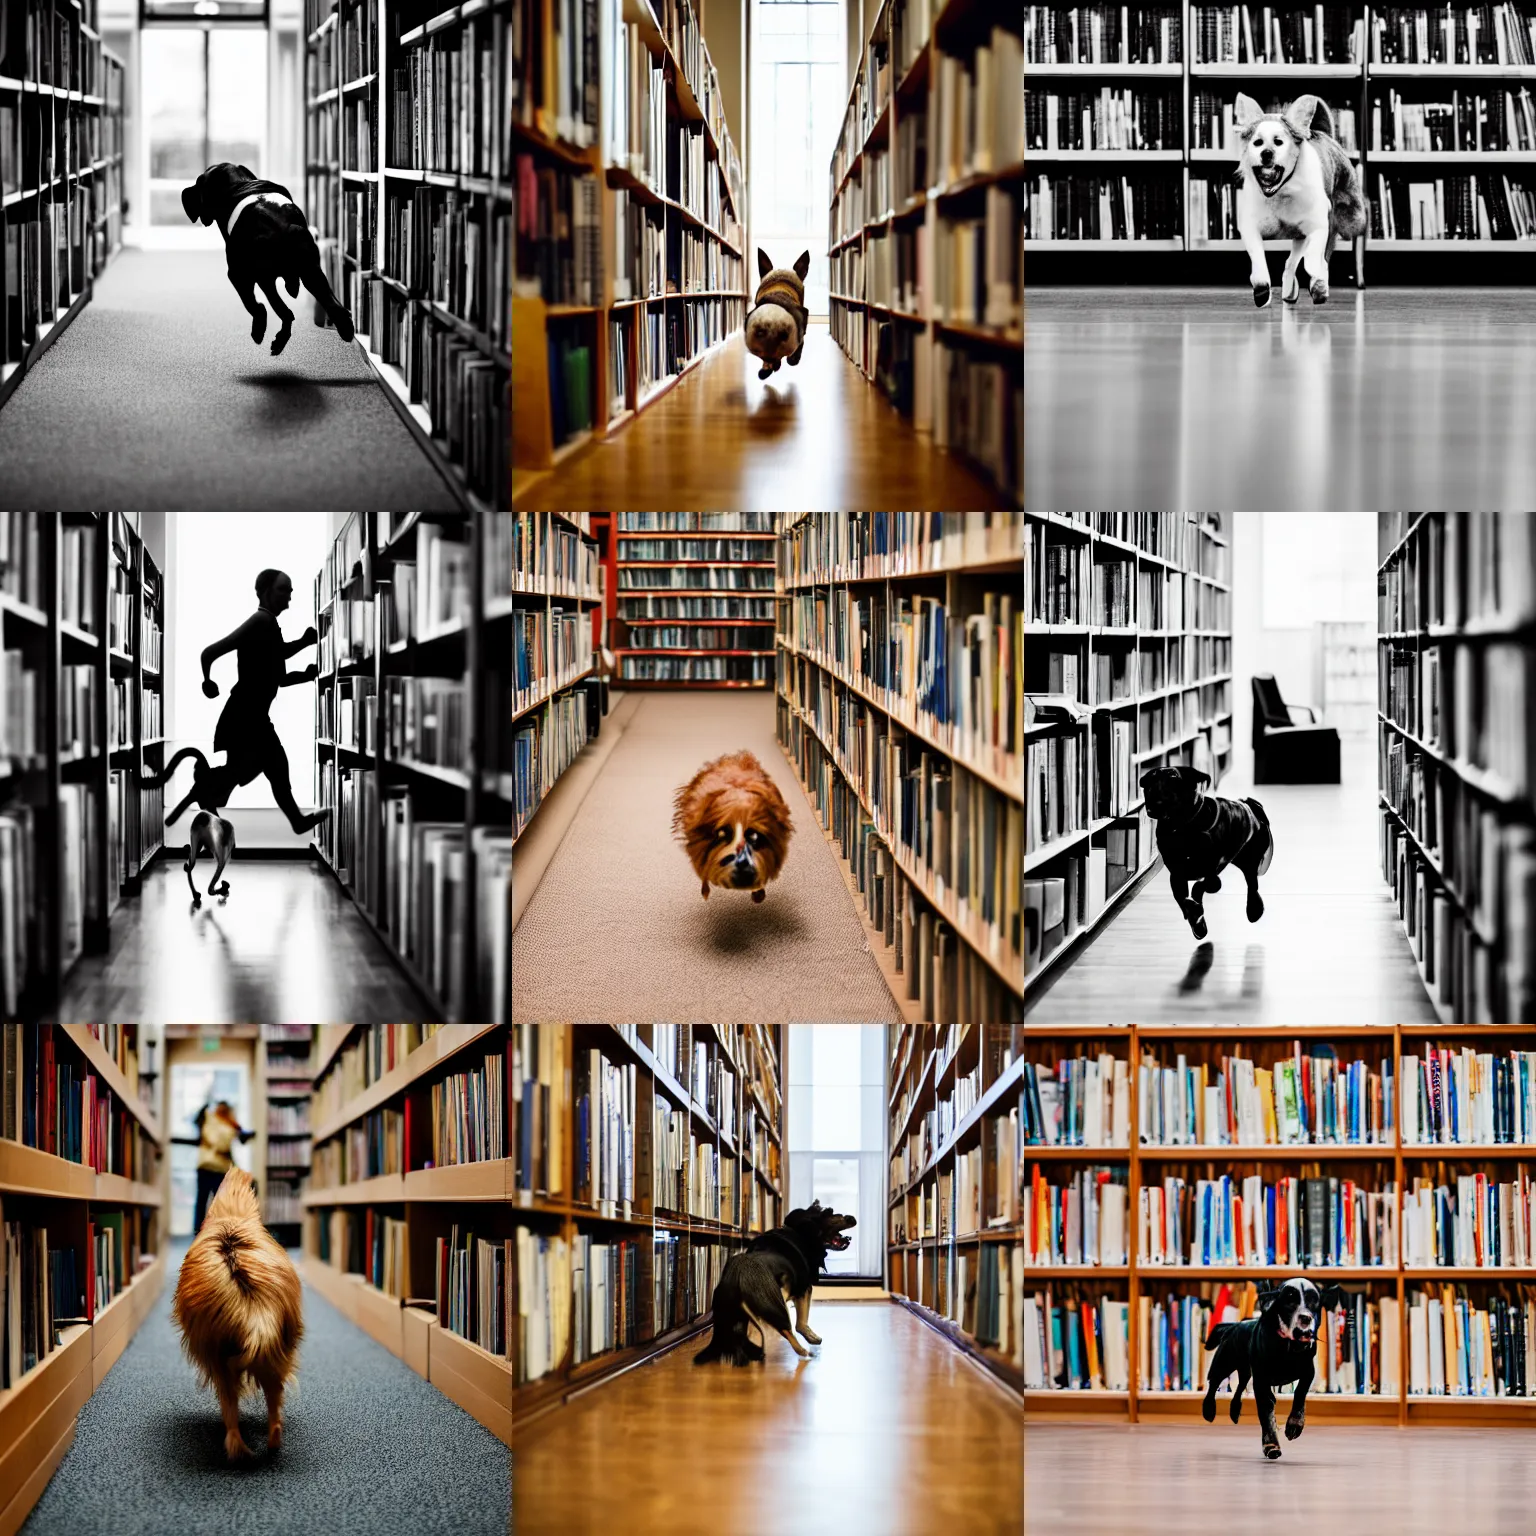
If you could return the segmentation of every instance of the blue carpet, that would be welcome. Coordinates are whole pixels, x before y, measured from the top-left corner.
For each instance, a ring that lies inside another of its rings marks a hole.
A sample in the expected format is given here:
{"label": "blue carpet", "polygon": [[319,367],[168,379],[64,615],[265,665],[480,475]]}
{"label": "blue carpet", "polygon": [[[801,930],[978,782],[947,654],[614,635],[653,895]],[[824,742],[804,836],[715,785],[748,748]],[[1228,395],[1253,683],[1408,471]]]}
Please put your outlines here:
{"label": "blue carpet", "polygon": [[242,1467],[231,1468],[224,1459],[222,1423],[214,1394],[199,1390],[169,1317],[177,1270],[187,1244],[174,1245],[162,1295],[108,1376],[80,1413],[74,1443],[21,1531],[26,1536],[281,1536],[320,1531],[329,1536],[502,1536],[510,1525],[510,1470],[508,1449],[445,1396],[342,1316],[306,1284],[304,1288],[305,1329],[297,1385],[285,1396],[285,1442],[274,1458],[266,1455],[265,1403],[259,1396],[242,1403],[242,1434],[257,1455]]}

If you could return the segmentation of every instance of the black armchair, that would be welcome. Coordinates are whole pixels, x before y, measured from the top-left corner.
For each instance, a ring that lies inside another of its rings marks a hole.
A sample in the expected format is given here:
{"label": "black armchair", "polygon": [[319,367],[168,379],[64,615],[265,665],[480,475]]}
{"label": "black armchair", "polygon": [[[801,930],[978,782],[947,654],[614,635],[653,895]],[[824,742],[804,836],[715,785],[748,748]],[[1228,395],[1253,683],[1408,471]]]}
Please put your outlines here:
{"label": "black armchair", "polygon": [[[1253,714],[1252,741],[1255,761],[1254,784],[1285,783],[1338,783],[1340,779],[1340,741],[1336,729],[1319,723],[1315,711],[1308,706],[1289,706],[1284,703],[1273,674],[1256,674],[1252,679]],[[1297,724],[1295,714],[1306,713],[1309,722]]]}

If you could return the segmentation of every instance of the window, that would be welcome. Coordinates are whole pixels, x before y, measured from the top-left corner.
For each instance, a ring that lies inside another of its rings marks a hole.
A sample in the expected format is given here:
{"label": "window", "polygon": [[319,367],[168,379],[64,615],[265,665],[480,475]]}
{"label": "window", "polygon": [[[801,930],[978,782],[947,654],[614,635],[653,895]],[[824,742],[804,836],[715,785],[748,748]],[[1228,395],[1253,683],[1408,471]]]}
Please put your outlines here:
{"label": "window", "polygon": [[829,167],[848,94],[842,0],[753,0],[752,113],[749,174],[753,247],[747,254],[749,292],[759,280],[757,247],[764,249],[775,267],[790,267],[802,251],[810,250],[811,260],[806,286],[807,308],[814,314],[827,314],[828,266],[827,247]]}
{"label": "window", "polygon": [[789,1206],[804,1207],[819,1199],[823,1206],[858,1217],[849,1249],[829,1253],[825,1274],[882,1280],[886,1196],[884,1027],[879,1025],[791,1025],[789,1032],[788,1098]]}

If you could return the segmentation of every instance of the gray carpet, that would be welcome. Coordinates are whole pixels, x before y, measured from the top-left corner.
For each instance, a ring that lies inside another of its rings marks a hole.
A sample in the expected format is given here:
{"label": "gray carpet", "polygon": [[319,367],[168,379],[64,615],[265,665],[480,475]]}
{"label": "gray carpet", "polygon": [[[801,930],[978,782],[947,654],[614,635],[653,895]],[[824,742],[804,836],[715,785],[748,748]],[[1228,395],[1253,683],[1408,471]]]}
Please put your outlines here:
{"label": "gray carpet", "polygon": [[169,1318],[176,1274],[187,1243],[174,1244],[162,1295],[108,1376],[81,1411],[73,1444],[22,1529],[22,1536],[280,1536],[323,1531],[329,1536],[503,1536],[510,1521],[510,1474],[508,1449],[472,1418],[304,1286],[305,1329],[298,1381],[285,1400],[285,1442],[274,1458],[265,1453],[265,1403],[258,1397],[242,1403],[242,1434],[257,1456],[243,1467],[230,1468],[224,1459],[222,1423],[214,1394],[198,1389]]}
{"label": "gray carpet", "polygon": [[[771,692],[647,692],[586,798],[513,934],[513,1018],[515,1022],[897,1022],[897,1013],[820,823],[775,739]],[[744,748],[754,752],[789,803],[795,829],[784,870],[758,905],[745,893],[714,889],[707,901],[671,826],[672,796],[709,758]]]}
{"label": "gray carpet", "polygon": [[129,249],[113,260],[96,283],[94,295],[0,410],[0,473],[10,505],[63,511],[125,506],[141,509],[451,509],[457,504],[394,408],[358,347],[313,324],[313,301],[305,290],[287,302],[295,317],[291,339],[281,357],[269,353],[277,318],[269,315],[265,342],[250,341],[250,319],[226,278],[223,252],[150,252]]}

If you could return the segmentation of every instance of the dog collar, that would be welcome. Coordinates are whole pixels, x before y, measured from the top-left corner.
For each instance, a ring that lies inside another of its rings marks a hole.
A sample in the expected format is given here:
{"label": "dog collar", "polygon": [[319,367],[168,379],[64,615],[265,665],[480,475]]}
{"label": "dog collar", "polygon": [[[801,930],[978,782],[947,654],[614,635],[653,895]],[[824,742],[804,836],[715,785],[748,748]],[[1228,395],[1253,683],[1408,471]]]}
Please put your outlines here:
{"label": "dog collar", "polygon": [[241,213],[249,206],[259,200],[265,200],[279,204],[292,204],[291,198],[273,192],[260,192],[249,195],[238,202],[230,213],[225,230],[225,238],[227,239]]}

